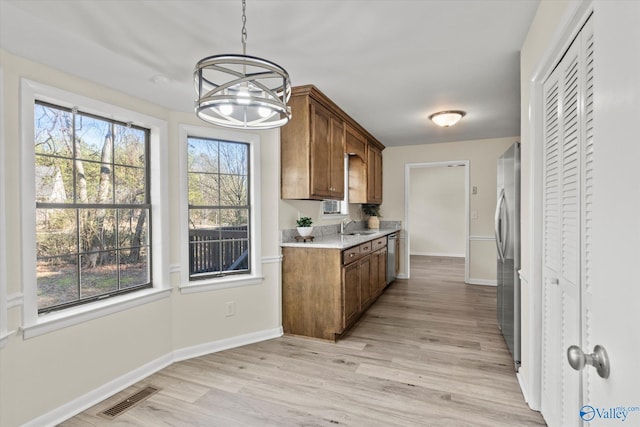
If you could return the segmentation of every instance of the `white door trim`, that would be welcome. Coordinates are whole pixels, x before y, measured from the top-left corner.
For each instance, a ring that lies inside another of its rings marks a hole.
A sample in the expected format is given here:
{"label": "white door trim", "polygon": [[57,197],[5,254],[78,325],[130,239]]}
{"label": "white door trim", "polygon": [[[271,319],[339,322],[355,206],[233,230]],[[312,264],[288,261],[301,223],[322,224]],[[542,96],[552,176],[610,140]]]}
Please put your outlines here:
{"label": "white door trim", "polygon": [[410,278],[410,235],[409,231],[411,226],[409,211],[410,201],[410,173],[412,169],[441,167],[458,166],[464,166],[465,170],[465,263],[465,283],[469,283],[469,251],[470,247],[469,240],[470,227],[469,220],[469,160],[461,160],[459,161],[427,162],[425,163],[409,163],[405,164],[405,217],[404,221],[405,227],[404,253],[406,254],[404,261],[404,266],[406,274],[406,279]]}

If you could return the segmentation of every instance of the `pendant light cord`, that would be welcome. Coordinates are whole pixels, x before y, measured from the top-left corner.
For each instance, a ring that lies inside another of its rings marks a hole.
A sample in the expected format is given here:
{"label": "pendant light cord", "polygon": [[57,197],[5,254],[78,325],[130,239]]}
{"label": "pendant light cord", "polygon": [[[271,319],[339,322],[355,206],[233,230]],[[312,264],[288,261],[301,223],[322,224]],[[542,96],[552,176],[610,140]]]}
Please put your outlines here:
{"label": "pendant light cord", "polygon": [[246,55],[246,42],[247,38],[246,21],[246,0],[242,0],[242,25],[243,23],[241,34],[241,40],[243,47],[243,55],[247,56]]}

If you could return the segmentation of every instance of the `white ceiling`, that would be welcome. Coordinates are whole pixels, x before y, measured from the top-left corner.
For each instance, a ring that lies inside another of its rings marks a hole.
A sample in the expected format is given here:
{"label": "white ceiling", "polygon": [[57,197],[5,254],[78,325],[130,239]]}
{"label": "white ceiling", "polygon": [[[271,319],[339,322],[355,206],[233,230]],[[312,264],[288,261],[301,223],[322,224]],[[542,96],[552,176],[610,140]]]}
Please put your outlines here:
{"label": "white ceiling", "polygon": [[[519,52],[540,0],[247,0],[247,54],[266,58],[284,67],[290,74],[293,85],[314,84],[388,147],[392,146],[513,136],[520,135]],[[10,52],[85,78],[177,111],[193,111],[194,92],[192,74],[197,61],[206,56],[227,53],[241,53],[241,0],[0,0],[0,46]],[[463,109],[468,115],[453,128],[439,128],[426,119],[431,113],[447,109]],[[154,83],[154,76],[166,76],[166,83]]]}

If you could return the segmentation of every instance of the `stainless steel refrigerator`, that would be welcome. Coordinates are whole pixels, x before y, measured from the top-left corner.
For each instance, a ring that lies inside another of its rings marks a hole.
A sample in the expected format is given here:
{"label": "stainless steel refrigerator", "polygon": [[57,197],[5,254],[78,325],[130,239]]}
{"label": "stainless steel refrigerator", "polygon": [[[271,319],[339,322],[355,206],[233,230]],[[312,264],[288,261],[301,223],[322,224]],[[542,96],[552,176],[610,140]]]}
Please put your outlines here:
{"label": "stainless steel refrigerator", "polygon": [[518,272],[520,268],[520,145],[517,141],[498,158],[497,189],[497,202],[495,216],[495,237],[498,255],[497,264],[497,314],[499,327],[513,357],[516,372],[520,366],[521,356],[520,288],[520,281]]}

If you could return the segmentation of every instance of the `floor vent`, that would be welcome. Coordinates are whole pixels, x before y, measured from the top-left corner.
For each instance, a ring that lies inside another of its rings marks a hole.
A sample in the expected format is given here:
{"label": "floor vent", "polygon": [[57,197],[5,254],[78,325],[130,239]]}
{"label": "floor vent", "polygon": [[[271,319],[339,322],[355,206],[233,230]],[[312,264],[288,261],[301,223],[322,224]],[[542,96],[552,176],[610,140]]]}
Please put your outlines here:
{"label": "floor vent", "polygon": [[97,415],[107,419],[113,419],[150,397],[159,391],[158,387],[148,386],[143,389],[126,398]]}

